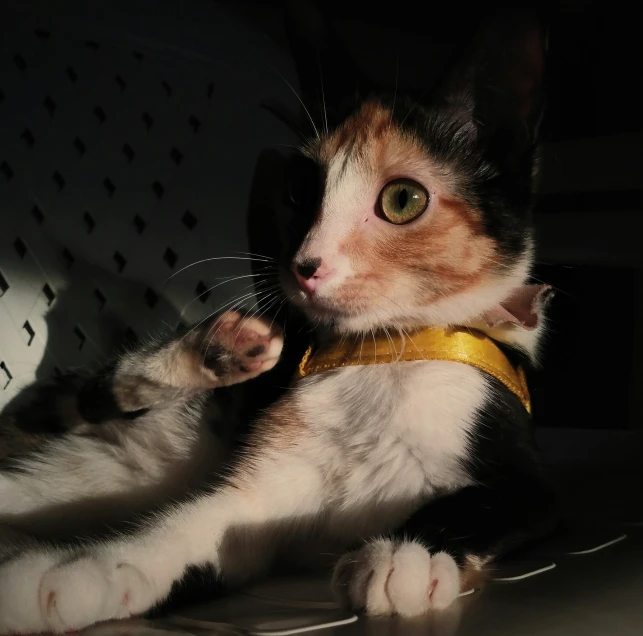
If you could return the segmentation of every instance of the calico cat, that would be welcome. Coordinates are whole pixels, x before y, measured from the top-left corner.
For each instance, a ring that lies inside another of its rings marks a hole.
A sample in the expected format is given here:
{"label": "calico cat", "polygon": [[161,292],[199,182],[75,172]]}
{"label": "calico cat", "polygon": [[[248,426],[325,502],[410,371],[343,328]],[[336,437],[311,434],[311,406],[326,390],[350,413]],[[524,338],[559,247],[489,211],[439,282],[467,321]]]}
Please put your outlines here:
{"label": "calico cat", "polygon": [[[280,553],[294,560],[325,553],[344,554],[335,565],[334,587],[349,606],[373,614],[414,616],[449,606],[498,556],[552,527],[555,501],[533,445],[528,408],[500,380],[473,366],[449,360],[425,360],[335,368],[300,379],[254,421],[240,446],[213,433],[210,391],[256,377],[276,364],[284,341],[273,323],[229,311],[185,334],[131,351],[98,377],[87,379],[52,397],[56,419],[74,419],[75,427],[28,452],[5,459],[0,476],[0,510],[4,521],[34,532],[48,513],[69,517],[102,498],[129,502],[132,511],[152,510],[114,536],[78,542],[23,540],[5,542],[0,570],[0,633],[63,632],[101,621],[144,613],[165,600],[191,569],[212,567],[227,583],[240,584],[264,571]],[[461,67],[419,103],[399,95],[364,98],[348,116],[321,129],[302,146],[309,198],[300,218],[302,233],[279,272],[285,294],[314,324],[317,344],[392,330],[411,346],[417,328],[455,326],[483,332],[522,365],[536,360],[544,325],[541,287],[527,285],[534,249],[529,221],[544,60],[543,32],[533,19],[515,15],[489,27],[465,68]]]}

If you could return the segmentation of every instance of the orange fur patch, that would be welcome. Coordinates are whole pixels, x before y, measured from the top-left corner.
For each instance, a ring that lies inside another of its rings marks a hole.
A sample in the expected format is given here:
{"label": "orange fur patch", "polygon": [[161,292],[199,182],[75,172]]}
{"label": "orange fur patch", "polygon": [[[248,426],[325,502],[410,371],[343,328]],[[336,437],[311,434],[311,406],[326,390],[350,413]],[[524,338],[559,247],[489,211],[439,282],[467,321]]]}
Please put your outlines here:
{"label": "orange fur patch", "polygon": [[479,589],[484,588],[489,579],[489,574],[487,566],[492,559],[489,557],[480,557],[468,554],[465,558],[465,564],[460,569],[460,593],[466,592],[472,589]]}
{"label": "orange fur patch", "polygon": [[[413,287],[422,293],[417,302],[428,303],[466,290],[484,282],[497,271],[497,243],[484,233],[481,213],[456,197],[452,180],[442,166],[436,165],[419,140],[392,124],[390,111],[377,103],[365,103],[359,111],[328,137],[322,139],[309,148],[309,154],[322,164],[328,166],[339,153],[347,153],[352,161],[358,162],[361,170],[382,187],[394,178],[405,177],[417,180],[429,191],[431,199],[428,210],[418,220],[407,225],[380,229],[377,235],[364,232],[362,227],[357,227],[342,244],[342,252],[351,255],[356,272],[385,272],[389,281],[396,280],[396,274],[413,277]],[[351,283],[337,294],[340,300],[349,300]]]}

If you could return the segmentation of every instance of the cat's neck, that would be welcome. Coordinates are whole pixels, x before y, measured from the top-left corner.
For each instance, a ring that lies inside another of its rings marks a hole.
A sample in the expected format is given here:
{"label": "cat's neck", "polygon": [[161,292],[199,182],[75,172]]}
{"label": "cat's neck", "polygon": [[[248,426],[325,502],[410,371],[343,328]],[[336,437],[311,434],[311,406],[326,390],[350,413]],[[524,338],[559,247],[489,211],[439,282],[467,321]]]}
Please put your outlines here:
{"label": "cat's neck", "polygon": [[520,355],[526,357],[532,364],[536,365],[538,361],[539,345],[541,335],[545,327],[542,315],[538,324],[534,329],[528,329],[512,325],[506,325],[491,327],[483,320],[476,320],[466,321],[461,324],[419,324],[402,328],[398,325],[383,325],[370,331],[349,333],[345,332],[340,332],[328,326],[321,326],[315,329],[314,334],[315,342],[319,345],[325,345],[336,340],[370,338],[377,333],[388,333],[388,337],[394,338],[399,337],[404,338],[416,331],[429,327],[444,328],[463,327],[473,329],[484,333],[495,341],[515,351]]}

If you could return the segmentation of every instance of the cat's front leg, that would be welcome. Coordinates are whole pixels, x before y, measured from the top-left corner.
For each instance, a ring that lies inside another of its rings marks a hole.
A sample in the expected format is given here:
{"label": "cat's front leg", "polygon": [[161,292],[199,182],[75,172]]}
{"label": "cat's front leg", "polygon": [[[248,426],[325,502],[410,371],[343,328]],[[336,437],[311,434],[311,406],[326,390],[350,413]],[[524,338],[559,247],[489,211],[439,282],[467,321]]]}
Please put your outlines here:
{"label": "cat's front leg", "polygon": [[88,381],[79,395],[79,410],[88,421],[98,422],[165,405],[175,400],[188,399],[201,392],[223,386],[228,386],[249,380],[271,369],[278,361],[283,344],[283,338],[278,325],[235,311],[227,311],[205,325],[198,325],[170,338],[146,344],[124,355],[104,374]]}
{"label": "cat's front leg", "polygon": [[333,583],[338,597],[352,608],[373,615],[398,615],[411,617],[446,608],[461,594],[484,583],[489,563],[528,540],[547,533],[555,523],[555,496],[550,486],[535,474],[515,469],[487,484],[466,487],[430,503],[419,510],[400,528],[389,537],[370,541],[360,549],[344,556],[336,566]]}
{"label": "cat's front leg", "polygon": [[150,521],[148,529],[141,529],[131,536],[72,550],[45,546],[29,550],[0,566],[0,634],[55,632],[60,633],[81,629],[97,622],[128,617],[143,613],[167,597],[174,582],[180,580],[187,566],[218,563],[218,545],[227,525],[224,519],[227,512],[222,497],[211,496],[166,512],[163,517]]}
{"label": "cat's front leg", "polygon": [[[45,547],[29,550],[0,566],[0,634],[76,630],[97,622],[141,614],[163,601],[190,566],[212,566],[227,577],[230,572],[241,577],[249,566],[237,564],[246,556],[245,540],[254,529],[264,536],[264,531],[296,520],[297,526],[318,513],[322,500],[323,476],[303,447],[308,443],[305,424],[299,420],[295,408],[281,403],[265,416],[265,425],[259,429],[253,448],[257,452],[245,455],[225,483],[214,492],[169,509],[149,520],[131,535],[73,550]],[[253,569],[263,555],[271,552],[267,550],[253,550]]]}

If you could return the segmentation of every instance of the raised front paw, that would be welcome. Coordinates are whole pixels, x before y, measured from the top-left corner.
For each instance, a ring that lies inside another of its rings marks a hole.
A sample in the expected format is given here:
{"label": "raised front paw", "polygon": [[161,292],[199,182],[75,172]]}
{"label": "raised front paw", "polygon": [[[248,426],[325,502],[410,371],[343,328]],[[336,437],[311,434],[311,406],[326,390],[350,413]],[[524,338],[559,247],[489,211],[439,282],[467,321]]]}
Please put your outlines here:
{"label": "raised front paw", "polygon": [[354,610],[361,610],[370,615],[398,615],[406,617],[415,617],[433,610],[445,609],[458,597],[460,590],[460,573],[454,558],[443,552],[432,554],[417,542],[398,542],[384,539],[370,542],[361,549],[344,555],[337,564],[333,579],[333,586],[340,599]]}
{"label": "raised front paw", "polygon": [[126,564],[111,564],[98,558],[87,557],[75,558],[59,553],[55,556],[46,552],[35,552],[16,558],[0,567],[0,634],[62,633],[78,630],[101,621],[130,617],[150,607],[156,599],[147,581],[138,570]]}
{"label": "raised front paw", "polygon": [[253,378],[273,368],[279,359],[283,345],[282,330],[276,325],[261,318],[249,317],[235,311],[230,311],[223,314],[204,331],[200,351],[205,369],[216,376],[219,385],[232,385]]}

